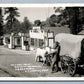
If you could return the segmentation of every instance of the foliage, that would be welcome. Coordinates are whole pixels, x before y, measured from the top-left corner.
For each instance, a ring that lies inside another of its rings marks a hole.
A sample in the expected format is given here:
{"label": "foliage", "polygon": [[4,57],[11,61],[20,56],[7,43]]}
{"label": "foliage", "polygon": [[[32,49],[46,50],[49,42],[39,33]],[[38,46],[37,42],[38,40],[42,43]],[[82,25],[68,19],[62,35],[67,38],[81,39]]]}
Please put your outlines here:
{"label": "foliage", "polygon": [[49,19],[50,26],[55,27],[56,26],[55,23],[57,22],[56,15],[54,14],[50,16],[50,21]]}
{"label": "foliage", "polygon": [[48,27],[50,27],[50,18],[47,18],[45,22],[45,26]]}
{"label": "foliage", "polygon": [[82,28],[81,28],[83,23],[84,23],[83,19],[84,21],[84,7],[65,7],[64,9],[60,7],[58,8],[54,8],[55,12],[56,13],[60,12],[60,13],[57,17],[57,23],[60,23],[62,25],[69,25],[70,29],[72,34],[76,34],[82,30]]}
{"label": "foliage", "polygon": [[72,34],[77,34],[79,31],[78,32],[79,28],[78,30],[79,26],[78,28],[79,22],[79,7],[66,7],[67,12],[68,12],[70,24],[70,29]]}
{"label": "foliage", "polygon": [[[55,14],[53,14],[44,21],[42,21],[42,22],[38,19],[34,21],[34,26],[51,27],[55,27],[59,25],[60,26],[69,25],[70,29],[72,34],[76,34],[82,30],[82,26],[84,23],[84,7],[64,7],[66,8],[58,7],[54,7]],[[6,22],[4,26],[4,30],[3,29],[3,20],[2,11],[0,7],[0,29],[1,27],[0,32],[1,36],[3,32],[4,31],[4,33],[19,32],[25,32],[23,33],[29,32],[29,31],[32,27],[33,24],[31,23],[27,17],[24,17],[24,18],[23,22],[19,22],[17,18],[18,16],[19,18],[19,15],[18,8],[14,7],[7,7],[5,8]]]}
{"label": "foliage", "polygon": [[35,20],[34,23],[35,26],[41,26],[41,21],[39,20]]}
{"label": "foliage", "polygon": [[47,22],[43,21],[41,23],[41,28],[42,28],[46,27],[46,23]]}
{"label": "foliage", "polygon": [[7,15],[6,20],[5,18],[6,22],[5,27],[6,33],[10,33],[15,31],[15,26],[14,25],[18,22],[17,17],[19,17],[19,12],[17,10],[19,9],[15,7],[6,7],[5,9],[5,13],[3,14]]}
{"label": "foliage", "polygon": [[45,25],[43,26],[50,27],[55,27],[56,25],[57,19],[55,14],[52,14],[49,18],[45,19],[47,20],[45,21],[44,22]]}
{"label": "foliage", "polygon": [[32,25],[26,16],[25,18],[24,16],[24,19],[22,23],[21,24],[21,32],[25,32],[23,33],[29,32],[30,28],[31,30]]}

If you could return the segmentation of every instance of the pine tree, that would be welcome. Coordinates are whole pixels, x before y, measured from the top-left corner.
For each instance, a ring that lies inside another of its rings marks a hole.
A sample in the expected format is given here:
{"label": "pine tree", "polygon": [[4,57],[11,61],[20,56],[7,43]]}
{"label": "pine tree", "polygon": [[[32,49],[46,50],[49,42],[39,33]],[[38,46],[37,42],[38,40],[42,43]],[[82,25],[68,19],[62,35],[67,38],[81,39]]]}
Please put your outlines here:
{"label": "pine tree", "polygon": [[9,33],[14,32],[15,28],[14,30],[14,24],[18,21],[17,18],[18,16],[19,18],[19,12],[17,10],[19,9],[15,7],[8,7],[6,8],[5,9],[5,15],[7,15],[6,20],[6,25],[5,23],[6,29],[6,33]]}

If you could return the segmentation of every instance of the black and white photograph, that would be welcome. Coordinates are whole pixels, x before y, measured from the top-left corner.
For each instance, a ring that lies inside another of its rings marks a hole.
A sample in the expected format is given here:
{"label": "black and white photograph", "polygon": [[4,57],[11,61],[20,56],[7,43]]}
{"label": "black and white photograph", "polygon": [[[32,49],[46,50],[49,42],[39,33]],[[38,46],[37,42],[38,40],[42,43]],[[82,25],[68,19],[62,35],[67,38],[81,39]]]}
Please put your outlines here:
{"label": "black and white photograph", "polygon": [[83,4],[75,5],[69,4],[62,4],[60,5],[56,4],[52,5],[51,3],[50,5],[44,4],[46,5],[40,4],[35,5],[24,4],[24,7],[23,4],[19,6],[18,4],[16,5],[10,5],[3,4],[5,5],[0,5],[0,78],[4,77],[17,78],[37,78],[38,80],[42,80],[39,78],[45,78],[46,81],[48,77],[49,78],[52,78],[52,80],[59,80],[54,78],[60,78],[58,79],[63,80],[59,77],[66,78],[65,80],[68,78],[80,78],[84,77],[84,8]]}

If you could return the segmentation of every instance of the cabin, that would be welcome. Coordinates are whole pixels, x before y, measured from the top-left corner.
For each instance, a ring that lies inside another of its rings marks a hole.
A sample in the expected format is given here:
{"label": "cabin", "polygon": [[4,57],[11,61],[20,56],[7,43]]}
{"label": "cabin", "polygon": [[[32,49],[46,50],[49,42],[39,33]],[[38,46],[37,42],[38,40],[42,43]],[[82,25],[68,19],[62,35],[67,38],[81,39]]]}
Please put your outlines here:
{"label": "cabin", "polygon": [[30,41],[30,50],[37,49],[35,48],[41,47],[48,46],[52,48],[53,48],[54,38],[54,32],[45,32],[43,28],[42,30],[41,27],[33,27],[32,30],[29,31]]}
{"label": "cabin", "polygon": [[21,32],[17,33],[12,33],[8,35],[4,35],[3,41],[4,42],[2,43],[10,49],[14,49],[19,48],[17,49],[27,50],[28,49],[29,41],[29,34],[23,33],[19,33]]}

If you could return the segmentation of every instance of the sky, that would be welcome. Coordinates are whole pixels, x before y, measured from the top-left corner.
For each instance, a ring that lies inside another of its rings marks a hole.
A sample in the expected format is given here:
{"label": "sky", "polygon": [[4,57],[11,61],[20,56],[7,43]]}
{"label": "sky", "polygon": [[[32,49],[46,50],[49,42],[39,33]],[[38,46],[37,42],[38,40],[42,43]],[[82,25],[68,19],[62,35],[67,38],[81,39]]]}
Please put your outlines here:
{"label": "sky", "polygon": [[19,21],[23,21],[24,17],[28,17],[29,21],[32,22],[33,22],[38,19],[42,21],[46,20],[46,18],[47,18],[53,14],[55,14],[53,7],[19,7],[18,10],[19,14],[20,12],[20,17],[18,19]]}

